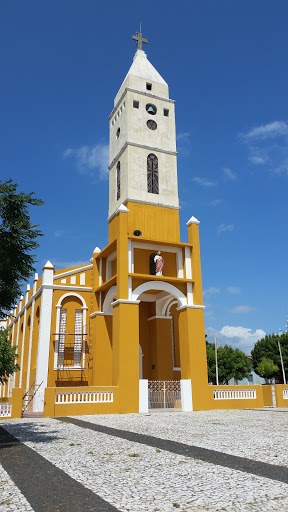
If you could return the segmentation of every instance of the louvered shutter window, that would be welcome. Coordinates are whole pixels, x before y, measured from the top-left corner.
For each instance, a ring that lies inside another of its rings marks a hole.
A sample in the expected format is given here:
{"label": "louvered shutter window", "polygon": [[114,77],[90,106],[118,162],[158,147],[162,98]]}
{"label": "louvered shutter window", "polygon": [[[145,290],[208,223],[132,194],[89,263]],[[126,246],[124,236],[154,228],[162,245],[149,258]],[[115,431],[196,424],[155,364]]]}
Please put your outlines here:
{"label": "louvered shutter window", "polygon": [[149,154],[147,158],[147,189],[149,193],[159,194],[159,186],[158,167],[158,159],[156,155],[154,154]]}

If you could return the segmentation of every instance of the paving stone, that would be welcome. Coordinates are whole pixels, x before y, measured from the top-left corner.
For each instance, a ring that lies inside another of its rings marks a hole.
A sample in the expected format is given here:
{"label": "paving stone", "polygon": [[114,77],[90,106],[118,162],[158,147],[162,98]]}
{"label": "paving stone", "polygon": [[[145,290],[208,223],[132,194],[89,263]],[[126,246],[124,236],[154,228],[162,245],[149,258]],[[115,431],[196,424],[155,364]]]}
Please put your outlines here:
{"label": "paving stone", "polygon": [[[163,450],[159,453],[154,448],[51,419],[36,419],[10,420],[1,423],[9,432],[76,480],[123,512],[170,512],[176,510],[180,512],[220,511],[239,512],[271,512],[275,510],[288,510],[288,488],[286,484],[171,453]],[[149,416],[139,415],[88,416],[79,418],[90,422],[186,443],[287,467],[288,457],[286,429],[288,409],[269,411],[205,411],[189,413],[153,413]]]}

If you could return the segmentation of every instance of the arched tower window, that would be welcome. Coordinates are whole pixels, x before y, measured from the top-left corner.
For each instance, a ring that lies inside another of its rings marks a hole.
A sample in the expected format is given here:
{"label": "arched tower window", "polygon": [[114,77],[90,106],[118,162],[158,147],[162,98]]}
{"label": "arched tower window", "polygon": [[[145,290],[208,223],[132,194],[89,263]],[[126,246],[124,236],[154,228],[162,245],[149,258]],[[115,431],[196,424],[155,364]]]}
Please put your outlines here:
{"label": "arched tower window", "polygon": [[156,155],[154,154],[149,154],[147,158],[147,189],[149,193],[159,194],[159,188],[158,169],[158,159]]}
{"label": "arched tower window", "polygon": [[120,161],[118,161],[116,169],[117,169],[117,200],[121,199],[120,198],[121,192],[121,174],[120,165]]}

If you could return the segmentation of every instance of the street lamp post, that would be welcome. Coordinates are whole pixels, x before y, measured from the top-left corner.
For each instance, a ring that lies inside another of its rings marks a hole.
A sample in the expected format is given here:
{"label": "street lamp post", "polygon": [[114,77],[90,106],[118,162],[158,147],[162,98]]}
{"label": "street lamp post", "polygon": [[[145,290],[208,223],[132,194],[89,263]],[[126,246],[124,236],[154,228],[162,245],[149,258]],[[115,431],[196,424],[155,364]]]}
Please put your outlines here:
{"label": "street lamp post", "polygon": [[[286,386],[286,379],[284,365],[283,360],[281,347],[279,339],[278,341],[278,345],[280,356],[281,363],[282,369],[283,378],[283,382]],[[283,333],[282,329],[279,329],[279,332],[282,333]]]}

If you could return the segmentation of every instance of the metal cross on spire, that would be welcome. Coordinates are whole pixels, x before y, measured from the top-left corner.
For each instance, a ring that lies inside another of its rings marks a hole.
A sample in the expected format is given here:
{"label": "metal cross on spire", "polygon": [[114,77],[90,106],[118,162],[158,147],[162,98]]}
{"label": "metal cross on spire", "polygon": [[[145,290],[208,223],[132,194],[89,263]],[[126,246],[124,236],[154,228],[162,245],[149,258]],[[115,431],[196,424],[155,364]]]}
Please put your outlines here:
{"label": "metal cross on spire", "polygon": [[136,32],[136,36],[134,36],[133,34],[132,39],[137,41],[137,48],[140,50],[142,50],[142,43],[148,43],[148,40],[143,38],[142,39],[141,24],[140,22],[140,32]]}

